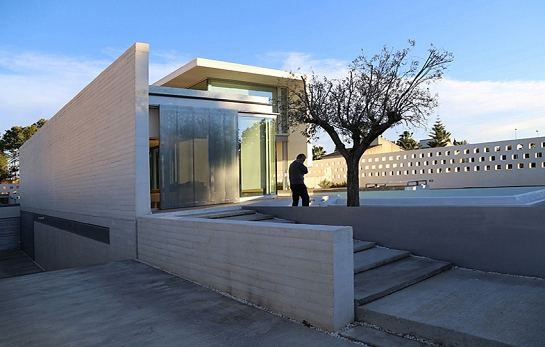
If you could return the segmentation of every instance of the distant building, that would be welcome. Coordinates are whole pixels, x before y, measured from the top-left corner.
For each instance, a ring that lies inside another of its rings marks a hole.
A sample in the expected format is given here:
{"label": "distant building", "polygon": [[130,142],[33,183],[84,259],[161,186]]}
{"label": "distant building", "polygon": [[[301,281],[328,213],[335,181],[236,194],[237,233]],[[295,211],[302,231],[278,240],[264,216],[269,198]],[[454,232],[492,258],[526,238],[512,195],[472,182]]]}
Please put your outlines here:
{"label": "distant building", "polygon": [[7,204],[18,204],[20,201],[20,195],[19,190],[20,188],[18,179],[13,181],[0,181],[0,204],[6,205]]}

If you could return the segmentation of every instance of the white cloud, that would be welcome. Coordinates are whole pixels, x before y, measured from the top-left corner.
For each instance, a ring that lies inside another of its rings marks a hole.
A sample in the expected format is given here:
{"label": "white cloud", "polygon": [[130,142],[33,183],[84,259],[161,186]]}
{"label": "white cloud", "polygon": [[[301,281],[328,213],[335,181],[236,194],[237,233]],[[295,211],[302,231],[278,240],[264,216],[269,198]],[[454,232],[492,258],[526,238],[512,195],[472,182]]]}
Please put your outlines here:
{"label": "white cloud", "polygon": [[314,59],[311,55],[297,52],[277,52],[275,53],[270,53],[262,57],[263,61],[274,63],[272,64],[279,62],[281,70],[295,72],[305,74],[310,74],[313,72],[319,76],[326,76],[329,78],[338,78],[344,76],[348,71],[347,67],[349,62],[341,60],[331,59]]}
{"label": "white cloud", "polygon": [[[458,81],[444,78],[439,84],[433,86],[432,90],[439,93],[440,106],[436,110],[446,128],[458,140],[466,140],[472,143],[486,142],[514,138],[516,128],[518,138],[537,136],[536,129],[540,135],[545,136],[545,81],[510,81],[504,82],[482,81]],[[0,50],[0,133],[14,125],[29,125],[41,118],[50,118],[115,59],[91,59],[39,54],[30,52],[14,53]],[[281,65],[283,70],[294,71],[301,67],[302,73],[311,71],[332,78],[344,75],[348,63],[340,60],[318,60],[305,53],[273,53],[262,57],[273,66]],[[150,82],[152,83],[188,62],[190,58],[173,52],[151,52],[150,57]],[[385,132],[385,137],[394,141],[404,129],[399,127]],[[426,138],[430,128],[413,130],[417,139]],[[328,136],[324,135],[318,143],[332,150]],[[435,116],[429,120],[429,127],[435,122]]]}
{"label": "white cloud", "polygon": [[[459,81],[446,78],[430,87],[433,93],[438,93],[440,105],[435,111],[447,129],[456,140],[466,140],[472,143],[488,142],[515,138],[515,128],[517,138],[533,137],[537,135],[545,136],[545,81]],[[332,78],[344,76],[348,62],[336,60],[325,60],[313,59],[311,55],[291,52],[269,55],[270,59],[283,59],[282,69],[296,71],[299,67],[301,72],[306,73],[312,70],[318,74]],[[427,129],[408,129],[414,133],[415,139],[423,139],[428,137],[429,130],[435,121],[436,117],[430,117]],[[391,140],[396,140],[401,132],[406,129],[400,126],[387,131],[384,136]],[[327,135],[323,135],[316,143],[332,150],[333,146]]]}
{"label": "white cloud", "polygon": [[150,52],[149,77],[149,83],[151,84],[166,76],[172,72],[176,70],[190,61],[192,59],[187,55],[181,55],[175,52],[171,51],[164,51]]}
{"label": "white cloud", "polygon": [[[0,51],[0,136],[5,130],[17,125],[29,125],[42,118],[49,119],[107,67],[123,52],[112,49],[106,49],[111,59],[90,59],[25,52],[15,53],[7,51]],[[179,56],[173,53],[150,54],[150,81],[154,82],[164,76],[180,67],[188,61],[185,56]]]}
{"label": "white cloud", "polygon": [[29,125],[42,118],[48,119],[53,115],[82,89],[108,65],[108,61],[100,60],[88,60],[71,57],[38,54],[30,52],[20,53],[13,53],[5,51],[0,51],[0,108],[0,115],[2,119],[0,126],[2,132],[16,125]]}
{"label": "white cloud", "polygon": [[[487,142],[514,138],[517,128],[517,138],[536,137],[536,130],[545,136],[545,81],[513,81],[503,82],[483,81],[475,82],[444,79],[433,89],[438,92],[440,105],[437,110],[443,123],[456,139],[460,140],[464,139],[472,143]],[[436,120],[432,119],[430,125]]]}

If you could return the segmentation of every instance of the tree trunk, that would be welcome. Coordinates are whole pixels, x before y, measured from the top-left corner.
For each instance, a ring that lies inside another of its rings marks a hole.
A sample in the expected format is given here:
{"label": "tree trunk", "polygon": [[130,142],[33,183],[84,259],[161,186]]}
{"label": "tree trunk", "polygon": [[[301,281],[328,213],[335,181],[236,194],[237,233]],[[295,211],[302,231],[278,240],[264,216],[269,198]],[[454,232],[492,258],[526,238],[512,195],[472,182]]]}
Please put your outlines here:
{"label": "tree trunk", "polygon": [[347,206],[360,206],[359,193],[359,158],[346,158],[347,164]]}

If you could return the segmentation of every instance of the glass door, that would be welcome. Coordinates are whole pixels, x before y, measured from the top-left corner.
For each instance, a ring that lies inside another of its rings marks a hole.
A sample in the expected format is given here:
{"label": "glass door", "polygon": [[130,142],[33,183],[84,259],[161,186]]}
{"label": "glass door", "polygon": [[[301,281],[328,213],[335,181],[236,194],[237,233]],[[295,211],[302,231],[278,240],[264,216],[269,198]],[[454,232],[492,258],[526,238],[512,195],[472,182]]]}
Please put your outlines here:
{"label": "glass door", "polygon": [[240,197],[246,197],[267,195],[276,193],[276,183],[275,174],[276,170],[275,149],[275,119],[250,116],[240,116],[238,121],[239,125],[239,147],[240,169]]}

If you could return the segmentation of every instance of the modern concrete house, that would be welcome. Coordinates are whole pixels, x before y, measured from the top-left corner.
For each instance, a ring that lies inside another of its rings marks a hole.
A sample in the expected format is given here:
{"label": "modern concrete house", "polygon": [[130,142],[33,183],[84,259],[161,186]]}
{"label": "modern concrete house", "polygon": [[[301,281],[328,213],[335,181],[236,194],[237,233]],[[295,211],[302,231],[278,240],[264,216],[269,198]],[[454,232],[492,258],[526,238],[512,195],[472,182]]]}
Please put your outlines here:
{"label": "modern concrete house", "polygon": [[[240,198],[244,198],[276,194],[277,180],[284,189],[286,184],[284,178],[289,163],[299,152],[308,153],[310,148],[303,135],[289,131],[285,114],[279,112],[278,100],[285,100],[286,93],[283,87],[290,76],[287,72],[197,58],[152,85],[149,89],[152,191],[159,189],[162,208],[236,201]],[[175,187],[171,184],[178,181],[183,182]],[[157,200],[152,192],[152,204]],[[209,181],[203,182],[201,177],[207,177]],[[187,162],[188,158],[193,158],[193,162]]]}
{"label": "modern concrete house", "polygon": [[[78,94],[20,148],[21,249],[46,270],[53,270],[130,259],[136,259],[292,318],[334,332],[355,320],[354,238],[480,270],[543,277],[543,237],[545,189],[522,190],[503,205],[484,203],[457,204],[458,199],[429,199],[416,206],[413,200],[381,206],[296,208],[289,206],[258,205],[246,206],[222,204],[267,196],[274,197],[278,186],[286,189],[285,174],[288,164],[301,152],[311,155],[306,139],[286,128],[286,122],[273,100],[283,100],[282,86],[289,75],[285,72],[197,58],[154,84],[149,86],[149,45],[137,42]],[[409,151],[373,152],[362,157],[360,183],[421,179],[440,187],[472,183],[477,186],[544,185],[543,138],[501,143]],[[222,213],[251,209],[278,216],[301,224],[223,220],[202,217],[207,213]],[[310,171],[323,168],[309,161]],[[13,218],[7,209],[0,218]],[[478,201],[498,200],[487,195]],[[341,159],[336,159],[335,168],[341,167]]]}
{"label": "modern concrete house", "polygon": [[[235,202],[243,199],[276,194],[278,176],[280,184],[291,158],[301,152],[308,153],[309,147],[302,135],[288,132],[285,121],[274,101],[282,99],[282,85],[289,76],[287,72],[197,58],[150,86],[148,80],[148,44],[136,43],[66,105],[29,141],[21,148],[21,190],[27,198],[21,205],[23,220],[23,248],[40,263],[56,268],[136,257],[136,217],[150,214],[152,210]],[[73,233],[59,233],[61,225]],[[43,222],[33,226],[37,217]]]}
{"label": "modern concrete house", "polygon": [[137,259],[301,321],[306,320],[315,326],[334,331],[354,320],[353,290],[352,228],[348,227],[315,226],[241,221],[217,221],[172,213],[152,213],[152,210],[215,205],[276,194],[277,180],[284,189],[288,163],[300,152],[311,154],[309,146],[299,132],[288,132],[285,120],[273,101],[284,98],[282,87],[284,80],[290,77],[286,72],[202,59],[197,59],[150,86],[148,80],[148,44],[136,43],[69,102],[20,148],[21,190],[21,249],[47,271],[129,259]]}

